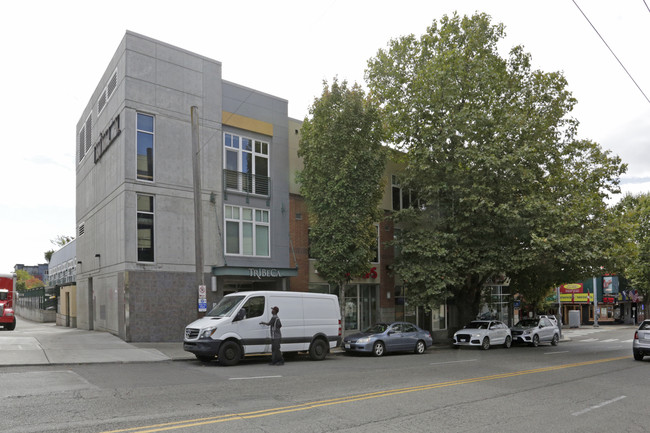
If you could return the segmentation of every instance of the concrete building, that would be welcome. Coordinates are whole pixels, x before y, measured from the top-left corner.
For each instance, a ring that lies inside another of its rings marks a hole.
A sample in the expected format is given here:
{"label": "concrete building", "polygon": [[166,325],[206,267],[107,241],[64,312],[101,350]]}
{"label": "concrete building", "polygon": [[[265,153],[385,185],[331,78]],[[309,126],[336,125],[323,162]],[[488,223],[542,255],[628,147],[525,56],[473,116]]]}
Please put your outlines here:
{"label": "concrete building", "polygon": [[[76,124],[77,328],[109,331],[128,341],[181,341],[184,327],[225,293],[245,289],[288,290],[288,277],[298,274],[291,260],[288,217],[289,199],[288,122],[286,100],[222,80],[222,63],[132,32],[126,33]],[[198,150],[194,161],[191,109],[198,107]],[[195,242],[195,161],[199,192],[199,243]],[[207,289],[198,288],[203,281]]]}
{"label": "concrete building", "polygon": [[76,318],[77,313],[76,304],[76,271],[77,267],[76,248],[76,239],[74,239],[53,253],[50,260],[48,269],[49,277],[48,285],[58,296],[56,312],[56,321],[57,325],[71,327],[76,327],[77,323]]}

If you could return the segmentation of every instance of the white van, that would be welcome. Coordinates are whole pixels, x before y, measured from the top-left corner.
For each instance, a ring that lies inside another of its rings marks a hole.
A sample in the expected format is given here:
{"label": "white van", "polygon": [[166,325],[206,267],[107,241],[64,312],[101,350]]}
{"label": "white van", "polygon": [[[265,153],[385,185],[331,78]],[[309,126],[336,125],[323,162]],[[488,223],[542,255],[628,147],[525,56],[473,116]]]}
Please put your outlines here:
{"label": "white van", "polygon": [[206,362],[212,360],[216,356],[222,365],[235,365],[247,354],[271,353],[271,343],[269,327],[259,323],[270,321],[272,307],[276,306],[280,309],[278,315],[282,324],[281,352],[295,352],[308,351],[312,360],[323,360],[330,349],[341,344],[341,319],[338,298],[334,295],[301,292],[271,291],[251,291],[228,294],[205,316],[189,324],[185,329],[184,350],[192,353],[200,360]]}

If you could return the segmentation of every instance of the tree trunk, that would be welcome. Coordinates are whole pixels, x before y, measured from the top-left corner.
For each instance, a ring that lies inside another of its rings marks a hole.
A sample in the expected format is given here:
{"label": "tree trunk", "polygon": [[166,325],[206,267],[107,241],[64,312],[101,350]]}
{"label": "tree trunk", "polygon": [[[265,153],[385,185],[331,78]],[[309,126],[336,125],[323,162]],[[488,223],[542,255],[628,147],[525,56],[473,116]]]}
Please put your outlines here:
{"label": "tree trunk", "polygon": [[481,287],[464,287],[464,288],[455,293],[452,303],[455,308],[455,314],[450,314],[449,327],[449,336],[452,336],[455,331],[461,328],[471,321],[476,319],[479,309],[481,291]]}

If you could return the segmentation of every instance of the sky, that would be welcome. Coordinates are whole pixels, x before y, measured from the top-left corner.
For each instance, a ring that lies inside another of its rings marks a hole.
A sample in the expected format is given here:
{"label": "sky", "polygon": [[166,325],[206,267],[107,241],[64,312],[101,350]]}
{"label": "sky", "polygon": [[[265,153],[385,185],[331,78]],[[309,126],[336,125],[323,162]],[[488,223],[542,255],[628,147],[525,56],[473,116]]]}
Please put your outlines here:
{"label": "sky", "polygon": [[[33,265],[45,262],[44,251],[57,248],[50,241],[61,235],[75,235],[75,131],[77,122],[127,30],[139,33],[221,62],[223,79],[286,99],[290,117],[303,120],[315,98],[321,94],[324,80],[331,82],[334,77],[363,85],[366,63],[393,39],[410,34],[422,35],[433,21],[456,12],[463,16],[485,11],[495,23],[504,23],[507,35],[501,45],[504,57],[512,46],[521,45],[532,55],[533,68],[546,72],[561,71],[568,80],[568,88],[579,102],[570,115],[580,121],[578,137],[593,140],[628,164],[628,172],[621,178],[623,192],[637,193],[650,192],[650,31],[650,0],[423,0],[245,1],[196,0],[190,3],[162,0],[113,0],[109,2],[36,0],[3,2],[0,26],[3,65],[0,69],[1,96],[0,117],[2,135],[0,143],[0,224],[3,241],[0,251],[0,272],[12,272],[15,264]],[[602,42],[599,33],[616,56]]]}

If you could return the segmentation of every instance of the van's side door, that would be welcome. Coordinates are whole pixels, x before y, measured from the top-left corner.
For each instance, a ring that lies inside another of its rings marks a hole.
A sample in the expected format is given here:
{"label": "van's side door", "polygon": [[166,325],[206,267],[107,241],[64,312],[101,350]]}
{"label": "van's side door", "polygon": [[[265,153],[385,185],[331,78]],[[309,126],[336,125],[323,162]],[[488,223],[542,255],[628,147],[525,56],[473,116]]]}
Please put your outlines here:
{"label": "van's side door", "polygon": [[260,325],[260,322],[268,322],[267,308],[264,296],[252,296],[245,301],[240,310],[243,308],[245,312],[244,318],[233,323],[234,328],[241,338],[245,353],[265,353],[270,351],[270,334],[269,327],[264,325]]}

